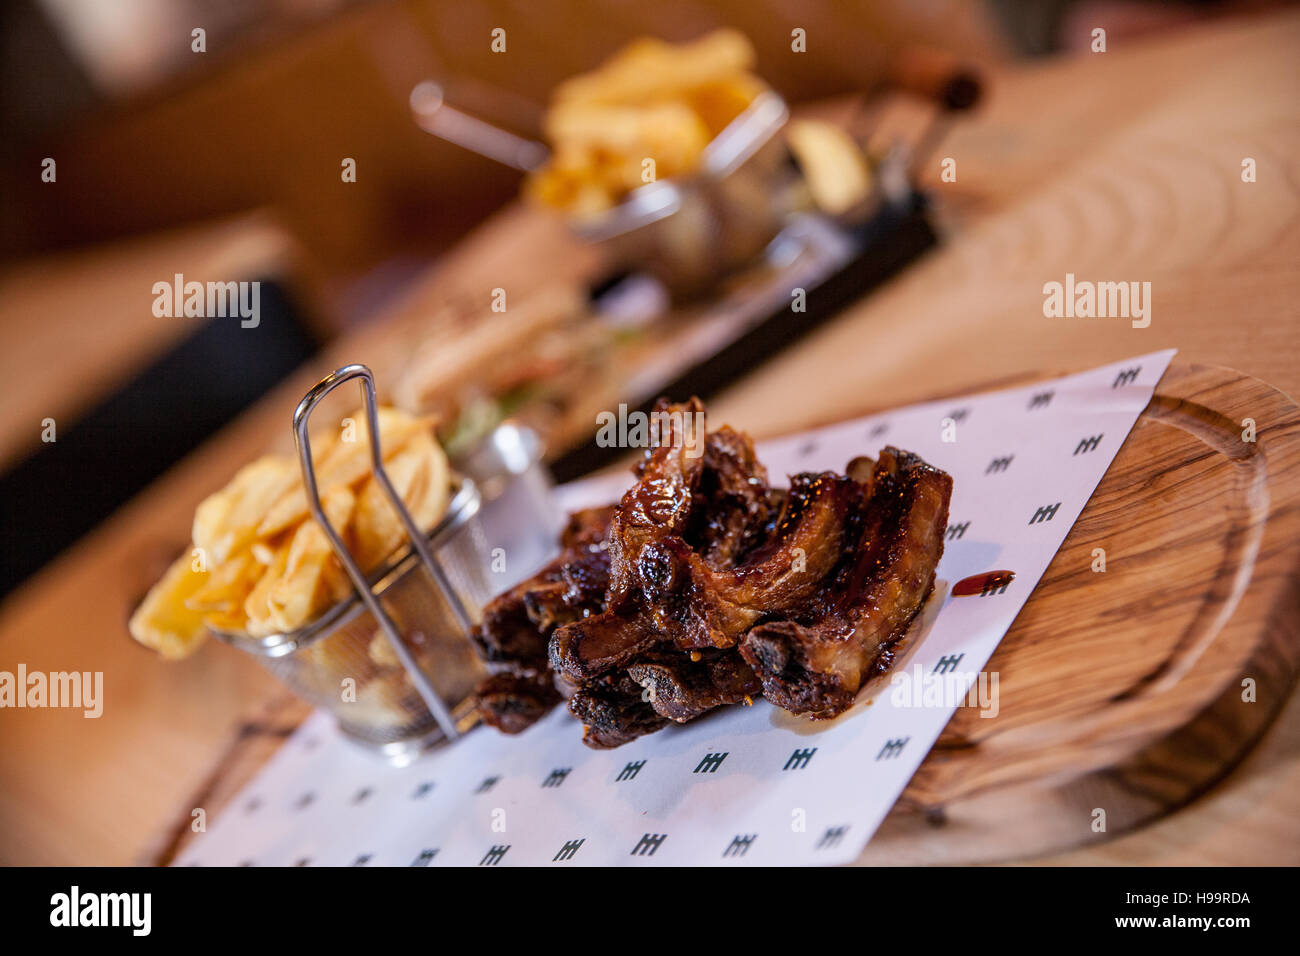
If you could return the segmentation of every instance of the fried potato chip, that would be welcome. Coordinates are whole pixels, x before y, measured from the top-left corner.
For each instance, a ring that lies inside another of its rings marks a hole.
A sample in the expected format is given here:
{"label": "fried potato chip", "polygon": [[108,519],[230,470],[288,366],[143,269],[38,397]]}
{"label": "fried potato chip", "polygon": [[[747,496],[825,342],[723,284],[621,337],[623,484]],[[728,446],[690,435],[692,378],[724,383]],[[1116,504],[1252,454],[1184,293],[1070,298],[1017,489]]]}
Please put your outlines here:
{"label": "fried potato chip", "polygon": [[[363,414],[356,418],[356,429],[351,441],[339,440],[322,456],[316,456],[317,485],[323,497],[335,488],[355,484],[370,472],[371,467],[368,422]],[[393,408],[382,408],[378,413],[381,448],[385,461],[397,452],[416,434],[430,429],[432,422],[428,419],[415,417]],[[305,490],[299,482],[276,501],[257,528],[258,535],[264,537],[275,534],[305,519],[309,513]]]}
{"label": "fried potato chip", "polygon": [[195,546],[204,550],[211,567],[215,566],[251,542],[258,534],[258,527],[273,503],[288,493],[300,479],[296,462],[281,456],[265,456],[242,468],[226,487],[204,499],[196,509],[191,538]]}
{"label": "fried potato chip", "polygon": [[160,580],[150,590],[144,600],[131,616],[128,625],[131,635],[138,641],[169,659],[183,658],[194,652],[206,636],[203,613],[186,607],[186,601],[208,582],[209,571],[195,571],[193,552],[187,552],[175,561]]}
{"label": "fried potato chip", "polygon": [[[434,439],[426,433],[417,436],[385,466],[390,481],[418,526],[427,531],[441,519],[447,508],[450,490],[449,467],[445,453]],[[406,530],[378,480],[373,477],[367,481],[358,497],[355,524],[355,552],[358,563],[365,568],[377,567],[408,540]]]}
{"label": "fried potato chip", "polygon": [[311,659],[318,673],[330,675],[331,681],[340,681],[346,678],[354,680],[359,690],[378,675],[380,669],[369,657],[366,646],[353,634],[336,632],[306,646],[302,652]]}
{"label": "fried potato chip", "polygon": [[554,97],[556,103],[640,104],[674,97],[689,89],[752,70],[755,63],[755,51],[744,34],[730,29],[720,29],[689,43],[676,45],[653,39],[635,40],[596,71],[569,79],[557,87]]}
{"label": "fried potato chip", "polygon": [[241,608],[234,611],[216,611],[204,613],[204,622],[208,629],[233,633],[244,632],[247,628],[247,620]]}
{"label": "fried potato chip", "polygon": [[354,587],[346,571],[340,562],[335,560],[326,563],[323,575],[323,585],[328,596],[327,605],[331,605],[346,598],[354,592]]}
{"label": "fried potato chip", "polygon": [[[306,520],[299,526],[290,543],[282,575],[267,593],[268,617],[277,629],[283,632],[295,630],[310,621],[328,604],[329,592],[324,585],[325,568],[328,562],[336,561],[331,544],[323,528],[313,520]],[[327,493],[321,503],[325,517],[340,535],[344,535],[355,506],[355,497],[348,487],[338,487]]]}
{"label": "fried potato chip", "polygon": [[[656,176],[667,176],[687,172],[695,166],[710,137],[709,130],[698,114],[686,103],[670,102],[644,107],[576,105],[556,107],[547,118],[547,132],[551,139],[602,152],[607,155],[633,161],[639,175],[642,160],[649,158],[656,162]],[[641,185],[639,177],[632,186]]]}
{"label": "fried potato chip", "polygon": [[427,459],[428,473],[423,485],[413,489],[411,498],[405,501],[415,523],[427,532],[433,528],[445,515],[449,506],[451,486],[451,473],[449,461],[443,448],[430,436],[425,435],[420,447]]}
{"label": "fried potato chip", "polygon": [[[360,566],[370,568],[378,566],[406,541],[406,531],[378,480],[372,476],[363,486],[357,500],[357,514],[354,537],[356,558]],[[413,485],[420,480],[422,471],[427,473],[428,464],[418,448],[406,448],[386,464],[386,470],[395,490],[404,502],[409,502]]]}
{"label": "fried potato chip", "polygon": [[401,667],[401,662],[386,634],[381,630],[376,630],[368,645],[369,658],[380,667]]}
{"label": "fried potato chip", "polygon": [[244,604],[245,628],[248,634],[255,637],[267,637],[280,631],[271,620],[269,600],[270,593],[282,577],[288,559],[289,543],[284,543],[276,550],[273,560],[263,573],[246,599]]}
{"label": "fried potato chip", "polygon": [[766,85],[756,77],[746,74],[739,74],[702,85],[687,94],[686,101],[703,122],[711,140],[751,105],[758,96],[767,89]]}
{"label": "fried potato chip", "polygon": [[630,44],[595,71],[563,82],[554,92],[543,128],[553,148],[549,161],[527,178],[523,194],[531,200],[561,210],[577,221],[598,217],[646,182],[647,160],[654,160],[654,179],[684,176],[697,169],[707,144],[768,88],[753,72],[755,52],[743,34],[724,28],[690,43],[676,45],[646,38]]}
{"label": "fried potato chip", "polygon": [[245,551],[210,569],[207,581],[184,602],[187,608],[196,611],[230,612],[241,608],[262,570],[262,566],[257,562],[250,551]]}
{"label": "fried potato chip", "polygon": [[392,713],[404,713],[417,693],[403,669],[390,669],[365,682],[359,683],[357,699],[349,711],[350,718],[361,722],[372,721],[378,726],[390,726],[392,722]]}
{"label": "fried potato chip", "polygon": [[706,125],[689,106],[679,103],[668,103],[645,108],[580,106],[556,112],[551,120],[559,136],[591,153],[590,178],[611,195],[621,195],[645,184],[643,177],[646,161],[653,160],[655,178],[685,175],[696,167],[710,138]]}

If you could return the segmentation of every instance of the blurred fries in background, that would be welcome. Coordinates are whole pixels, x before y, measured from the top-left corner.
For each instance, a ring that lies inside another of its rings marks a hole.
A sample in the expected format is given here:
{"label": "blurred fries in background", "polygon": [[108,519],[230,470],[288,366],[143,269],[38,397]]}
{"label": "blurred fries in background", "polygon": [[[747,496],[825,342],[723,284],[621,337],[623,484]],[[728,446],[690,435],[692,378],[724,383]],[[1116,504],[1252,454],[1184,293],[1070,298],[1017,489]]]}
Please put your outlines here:
{"label": "blurred fries in background", "polygon": [[618,203],[628,192],[657,179],[691,174],[708,143],[768,87],[753,72],[756,54],[747,38],[735,30],[718,30],[690,43],[673,45],[650,37],[634,41],[597,70],[562,82],[554,92],[543,128],[553,150],[550,160],[527,180],[524,193],[535,202],[561,210],[578,220],[596,216]]}

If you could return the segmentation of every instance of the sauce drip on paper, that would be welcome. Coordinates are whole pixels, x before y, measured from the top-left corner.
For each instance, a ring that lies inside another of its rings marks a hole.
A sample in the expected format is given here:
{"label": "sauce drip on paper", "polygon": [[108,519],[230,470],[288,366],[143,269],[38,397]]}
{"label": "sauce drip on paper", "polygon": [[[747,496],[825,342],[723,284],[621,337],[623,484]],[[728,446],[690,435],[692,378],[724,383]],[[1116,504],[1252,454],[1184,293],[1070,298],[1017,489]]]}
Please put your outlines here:
{"label": "sauce drip on paper", "polygon": [[1015,572],[1008,570],[994,570],[967,577],[958,581],[952,586],[951,595],[958,596],[984,595],[1002,591],[1015,577]]}

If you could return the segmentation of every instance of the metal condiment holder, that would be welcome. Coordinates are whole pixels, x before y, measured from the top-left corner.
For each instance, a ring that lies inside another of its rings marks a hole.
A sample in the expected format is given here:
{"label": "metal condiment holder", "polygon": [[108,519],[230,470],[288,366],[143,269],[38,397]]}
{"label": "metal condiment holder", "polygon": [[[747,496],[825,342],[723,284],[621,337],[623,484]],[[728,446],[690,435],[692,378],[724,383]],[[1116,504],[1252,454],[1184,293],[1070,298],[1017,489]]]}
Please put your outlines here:
{"label": "metal condiment holder", "polygon": [[394,653],[448,741],[456,740],[459,735],[455,720],[427,674],[423,671],[339,534],[324,514],[312,458],[308,426],[311,414],[319,403],[336,388],[356,378],[360,381],[368,424],[373,473],[403,524],[413,548],[467,636],[474,621],[430,549],[428,541],[392,485],[384,467],[380,440],[375,383],[371,370],[363,364],[352,364],[337,369],[325,377],[307,393],[296,408],[293,418],[295,443],[301,466],[308,506],[314,519],[323,530],[361,600],[382,629]]}

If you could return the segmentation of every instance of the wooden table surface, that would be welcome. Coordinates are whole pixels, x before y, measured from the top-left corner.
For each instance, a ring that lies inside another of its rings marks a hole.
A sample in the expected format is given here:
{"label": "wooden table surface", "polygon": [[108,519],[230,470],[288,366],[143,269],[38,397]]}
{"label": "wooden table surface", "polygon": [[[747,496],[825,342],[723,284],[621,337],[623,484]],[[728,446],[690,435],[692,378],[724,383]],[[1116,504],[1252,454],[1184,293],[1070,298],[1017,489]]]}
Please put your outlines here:
{"label": "wooden table surface", "polygon": [[[1300,12],[1266,18],[1217,23],[1125,49],[1007,70],[992,77],[985,107],[955,130],[939,152],[957,161],[957,182],[940,183],[938,162],[922,176],[939,201],[946,246],[716,398],[711,414],[760,436],[1034,371],[1070,371],[1174,345],[1182,360],[1231,365],[1295,395],[1300,393],[1300,39]],[[181,463],[0,606],[0,669],[104,671],[105,714],[95,721],[61,710],[6,710],[0,719],[0,863],[124,863],[152,860],[246,722],[278,692],[253,661],[226,647],[210,646],[188,661],[166,665],[128,640],[124,621],[133,602],[186,539],[193,506],[258,450],[287,440],[295,400],[323,370],[343,361],[370,361],[383,379],[436,303],[458,294],[488,296],[493,286],[522,291],[546,277],[587,274],[596,264],[549,220],[511,207],[477,230],[384,319],[338,345]],[[1300,704],[1294,696],[1279,721],[1249,759],[1210,795],[1154,826],[1049,863],[1300,863]],[[1071,271],[1080,279],[1151,282],[1151,327],[1136,330],[1124,319],[1045,319],[1042,287]],[[1242,182],[1242,160],[1256,160],[1257,182]],[[902,107],[890,122],[912,122]]]}

